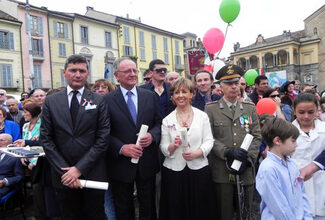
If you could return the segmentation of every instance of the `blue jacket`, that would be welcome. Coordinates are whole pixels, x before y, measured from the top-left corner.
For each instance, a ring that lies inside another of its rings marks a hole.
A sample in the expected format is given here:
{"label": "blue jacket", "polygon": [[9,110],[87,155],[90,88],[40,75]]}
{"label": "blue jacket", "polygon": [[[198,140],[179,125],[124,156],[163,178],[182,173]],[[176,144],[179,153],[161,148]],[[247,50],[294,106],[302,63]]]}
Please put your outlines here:
{"label": "blue jacket", "polygon": [[[205,100],[199,92],[197,92],[197,93],[192,99],[192,106],[197,108],[203,111],[204,111],[205,105]],[[211,94],[211,101],[216,101],[222,98],[221,96],[215,94]]]}
{"label": "blue jacket", "polygon": [[18,124],[12,121],[6,120],[5,119],[4,125],[5,123],[4,132],[5,133],[10,134],[12,137],[13,141],[16,141],[17,139],[21,139],[21,134],[20,129]]}

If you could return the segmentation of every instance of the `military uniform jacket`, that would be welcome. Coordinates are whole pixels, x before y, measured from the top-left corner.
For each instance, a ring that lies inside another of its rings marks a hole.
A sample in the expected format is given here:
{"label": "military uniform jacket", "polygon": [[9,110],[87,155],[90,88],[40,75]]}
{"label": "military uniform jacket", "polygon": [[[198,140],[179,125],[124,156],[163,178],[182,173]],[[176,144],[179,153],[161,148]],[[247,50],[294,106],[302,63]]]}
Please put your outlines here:
{"label": "military uniform jacket", "polygon": [[209,117],[213,135],[214,137],[214,145],[209,156],[209,162],[212,172],[213,181],[217,183],[227,183],[234,182],[234,176],[230,174],[226,166],[226,160],[224,156],[224,152],[227,147],[240,147],[247,132],[254,136],[252,143],[248,150],[248,155],[250,164],[244,173],[239,176],[246,186],[255,183],[255,171],[254,167],[259,151],[259,147],[262,139],[260,130],[259,121],[254,104],[247,102],[237,102],[234,115],[222,98],[221,100],[210,103],[207,104],[205,110]]}

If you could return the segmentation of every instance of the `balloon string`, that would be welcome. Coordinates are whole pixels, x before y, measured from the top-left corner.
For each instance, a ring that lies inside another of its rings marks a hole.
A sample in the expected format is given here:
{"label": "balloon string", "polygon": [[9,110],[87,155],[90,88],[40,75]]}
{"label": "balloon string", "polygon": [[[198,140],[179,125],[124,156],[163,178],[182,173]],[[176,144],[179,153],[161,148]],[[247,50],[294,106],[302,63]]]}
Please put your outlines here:
{"label": "balloon string", "polygon": [[[225,35],[225,40],[226,42],[226,38],[229,26],[231,26],[231,25],[229,22],[226,28]],[[217,58],[219,58],[219,54],[220,54],[224,46],[225,42],[224,43],[222,47],[218,53],[217,56]]]}

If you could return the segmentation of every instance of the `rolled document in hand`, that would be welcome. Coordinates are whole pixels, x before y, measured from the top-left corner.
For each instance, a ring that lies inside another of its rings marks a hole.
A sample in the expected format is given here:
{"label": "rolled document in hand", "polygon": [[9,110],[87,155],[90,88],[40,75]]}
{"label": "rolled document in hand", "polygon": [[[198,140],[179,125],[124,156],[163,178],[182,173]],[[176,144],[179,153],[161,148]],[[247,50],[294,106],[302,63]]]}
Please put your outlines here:
{"label": "rolled document in hand", "polygon": [[183,152],[187,152],[189,150],[188,145],[187,132],[187,128],[180,128],[178,131],[181,139],[182,141]]}
{"label": "rolled document in hand", "polygon": [[[253,138],[253,136],[252,135],[247,133],[240,147],[241,148],[242,148],[247,151],[252,142]],[[237,160],[234,160],[231,166],[231,168],[237,171],[240,169],[242,162]]]}
{"label": "rolled document in hand", "polygon": [[[137,140],[136,145],[139,145],[139,142],[141,138],[145,136],[148,130],[148,126],[146,125],[141,125],[141,126],[138,136]],[[139,158],[133,158],[132,157],[131,162],[137,164],[139,160]]]}
{"label": "rolled document in hand", "polygon": [[103,182],[87,180],[80,179],[79,181],[83,188],[90,188],[94,189],[107,190],[109,185],[109,183],[107,182]]}

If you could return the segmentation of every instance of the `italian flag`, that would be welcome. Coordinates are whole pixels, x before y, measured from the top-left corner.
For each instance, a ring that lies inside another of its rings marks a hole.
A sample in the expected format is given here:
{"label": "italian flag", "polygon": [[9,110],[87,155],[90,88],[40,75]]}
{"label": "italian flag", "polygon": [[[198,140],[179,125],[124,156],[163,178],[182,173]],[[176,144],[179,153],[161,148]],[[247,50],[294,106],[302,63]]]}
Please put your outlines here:
{"label": "italian flag", "polygon": [[208,53],[205,49],[204,53],[205,55],[204,66],[204,70],[208,71],[212,73],[213,71],[213,66],[211,65],[211,61]]}

